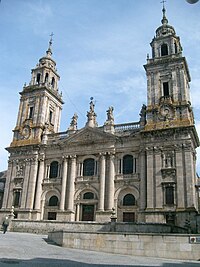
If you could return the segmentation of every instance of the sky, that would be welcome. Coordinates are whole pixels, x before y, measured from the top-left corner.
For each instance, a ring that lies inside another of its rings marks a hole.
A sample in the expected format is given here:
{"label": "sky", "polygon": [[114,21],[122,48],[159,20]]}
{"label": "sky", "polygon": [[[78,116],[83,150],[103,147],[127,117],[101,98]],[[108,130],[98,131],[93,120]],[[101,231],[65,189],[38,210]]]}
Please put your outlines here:
{"label": "sky", "polygon": [[[98,125],[103,125],[106,119],[106,111],[109,106],[114,106],[115,123],[135,122],[139,120],[140,110],[143,104],[147,104],[146,95],[146,75],[143,66],[146,62],[147,54],[151,54],[150,43],[155,34],[155,30],[161,25],[162,13],[162,7],[161,0],[1,0],[0,7],[0,114],[0,171],[7,169],[8,152],[4,149],[11,143],[14,129],[16,123],[20,96],[24,83],[29,83],[31,78],[31,71],[46,52],[51,33],[54,33],[52,46],[53,58],[57,64],[58,72],[61,78],[59,88],[63,95],[64,104],[62,114],[60,131],[65,131],[69,126],[72,117],[75,111],[78,115],[78,129],[84,127],[87,119],[86,115],[89,108],[90,97],[94,98]],[[170,25],[174,27],[178,36],[180,36],[183,49],[183,54],[187,60],[192,80],[190,84],[192,103],[197,130],[200,135],[200,35],[200,2],[192,5],[183,0],[166,0],[166,14]],[[197,170],[200,175],[200,149],[197,149]]]}

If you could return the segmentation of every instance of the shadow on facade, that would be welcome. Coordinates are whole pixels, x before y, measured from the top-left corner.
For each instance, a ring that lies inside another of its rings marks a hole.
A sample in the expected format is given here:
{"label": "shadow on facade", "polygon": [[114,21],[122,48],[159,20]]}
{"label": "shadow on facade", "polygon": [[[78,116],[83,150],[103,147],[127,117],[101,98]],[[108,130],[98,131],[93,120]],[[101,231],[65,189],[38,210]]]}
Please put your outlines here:
{"label": "shadow on facade", "polygon": [[[63,267],[61,266],[66,267],[92,267],[90,266],[99,267],[108,267],[108,265],[106,264],[91,264],[80,262],[68,260],[56,259],[35,258],[33,259],[27,260],[15,259],[11,259],[4,258],[0,259],[0,266],[2,267],[13,266],[28,267],[26,266],[33,267],[31,266],[38,267]],[[111,266],[123,267],[124,265],[110,265],[109,263],[109,266],[113,267]],[[126,265],[127,266],[133,266],[131,265]]]}
{"label": "shadow on facade", "polygon": [[[0,258],[0,266],[2,267],[13,266],[28,267],[26,266],[33,267],[31,266],[38,267],[65,267],[93,267],[91,266],[98,267],[108,267],[108,264],[92,264],[74,261],[68,260],[56,259],[36,258],[27,260],[15,259],[2,258],[1,260]],[[170,263],[164,263],[159,266],[168,267],[172,267],[170,266],[177,267],[183,267],[181,266],[190,267],[195,267],[199,266],[199,263],[188,263],[190,262],[184,263],[173,263],[168,262]],[[136,265],[133,262],[133,265],[115,265],[109,264],[110,267],[121,267],[128,266],[126,267],[135,266],[154,266],[152,265],[140,265],[142,264]],[[158,266],[157,263],[156,266]]]}

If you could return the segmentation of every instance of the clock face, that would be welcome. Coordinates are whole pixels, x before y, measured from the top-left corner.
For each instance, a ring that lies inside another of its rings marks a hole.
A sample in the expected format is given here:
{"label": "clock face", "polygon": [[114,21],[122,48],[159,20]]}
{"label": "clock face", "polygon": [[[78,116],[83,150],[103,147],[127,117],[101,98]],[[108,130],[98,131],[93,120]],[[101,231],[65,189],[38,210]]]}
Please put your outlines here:
{"label": "clock face", "polygon": [[30,127],[26,125],[26,126],[23,127],[22,132],[22,136],[26,139],[28,139],[30,135]]}
{"label": "clock face", "polygon": [[161,106],[160,109],[160,115],[165,118],[170,119],[172,119],[174,117],[174,113],[173,108],[169,105],[165,104]]}

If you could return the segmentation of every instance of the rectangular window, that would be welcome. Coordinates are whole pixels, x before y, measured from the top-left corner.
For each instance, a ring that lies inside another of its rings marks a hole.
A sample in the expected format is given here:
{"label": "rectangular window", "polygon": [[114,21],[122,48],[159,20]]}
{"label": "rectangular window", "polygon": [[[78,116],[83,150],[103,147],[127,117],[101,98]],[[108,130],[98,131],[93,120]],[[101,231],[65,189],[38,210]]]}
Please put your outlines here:
{"label": "rectangular window", "polygon": [[33,113],[34,109],[33,106],[29,108],[29,114],[28,118],[31,119],[33,118]]}
{"label": "rectangular window", "polygon": [[164,82],[163,85],[163,92],[164,96],[169,96],[169,83],[168,82]]}
{"label": "rectangular window", "polygon": [[48,220],[56,220],[56,214],[57,216],[56,212],[48,212]]}
{"label": "rectangular window", "polygon": [[13,206],[15,207],[19,207],[20,205],[20,191],[14,191],[13,196]]}
{"label": "rectangular window", "polygon": [[166,205],[173,205],[174,203],[174,190],[173,186],[167,186],[165,189],[165,195]]}

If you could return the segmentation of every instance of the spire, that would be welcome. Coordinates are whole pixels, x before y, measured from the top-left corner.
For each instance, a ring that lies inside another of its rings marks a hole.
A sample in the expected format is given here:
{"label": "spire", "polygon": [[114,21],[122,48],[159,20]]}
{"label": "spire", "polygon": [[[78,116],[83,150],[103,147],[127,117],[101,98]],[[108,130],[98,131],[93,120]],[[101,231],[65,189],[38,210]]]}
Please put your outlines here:
{"label": "spire", "polygon": [[52,38],[54,34],[52,32],[50,36],[51,37],[49,42],[49,46],[47,51],[46,52],[47,57],[51,57],[52,53],[52,48],[51,50],[52,46],[52,43],[53,39]]}
{"label": "spire", "polygon": [[167,25],[168,23],[168,19],[167,21],[166,15],[165,2],[167,1],[164,0],[160,2],[163,3],[163,7],[162,11],[163,13],[163,17],[161,21],[163,25]]}

